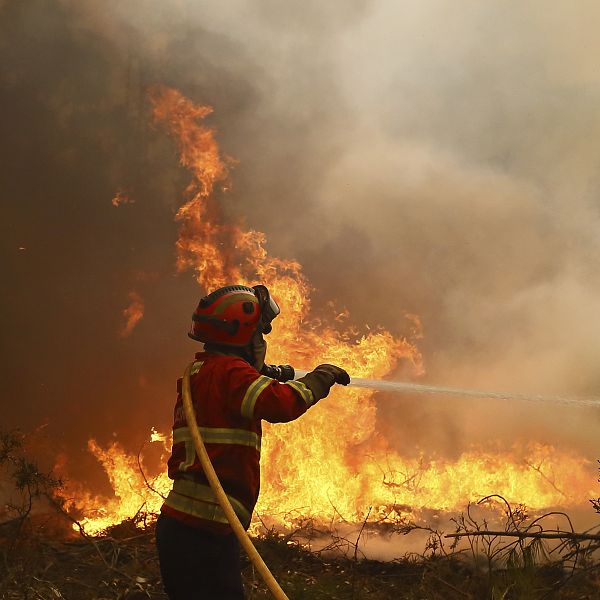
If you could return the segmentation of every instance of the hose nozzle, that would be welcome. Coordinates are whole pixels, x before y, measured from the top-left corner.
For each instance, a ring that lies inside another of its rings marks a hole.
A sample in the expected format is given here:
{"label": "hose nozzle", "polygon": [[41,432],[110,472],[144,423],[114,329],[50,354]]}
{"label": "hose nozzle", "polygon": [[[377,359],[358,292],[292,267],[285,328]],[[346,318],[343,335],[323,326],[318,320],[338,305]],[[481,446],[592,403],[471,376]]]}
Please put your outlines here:
{"label": "hose nozzle", "polygon": [[294,368],[290,365],[271,365],[265,364],[260,371],[262,375],[275,379],[281,382],[285,382],[294,379],[295,375]]}

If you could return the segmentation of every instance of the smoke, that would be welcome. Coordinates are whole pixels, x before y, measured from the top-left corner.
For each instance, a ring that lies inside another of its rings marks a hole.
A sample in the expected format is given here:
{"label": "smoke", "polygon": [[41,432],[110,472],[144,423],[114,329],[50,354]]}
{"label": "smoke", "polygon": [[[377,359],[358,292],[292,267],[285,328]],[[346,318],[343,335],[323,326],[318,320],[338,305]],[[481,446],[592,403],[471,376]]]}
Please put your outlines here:
{"label": "smoke", "polygon": [[[312,252],[325,258],[320,268],[333,274],[328,284],[347,300],[352,311],[394,327],[402,308],[421,314],[424,326],[424,347],[429,381],[501,389],[598,395],[597,362],[600,348],[596,301],[600,290],[597,185],[598,76],[587,56],[599,46],[588,20],[597,15],[598,7],[555,3],[550,13],[537,11],[538,3],[509,3],[493,7],[466,2],[458,12],[441,2],[428,2],[409,8],[384,3],[346,42],[345,57],[346,90],[361,119],[348,139],[347,150],[328,173],[318,197],[327,223],[336,222],[337,228],[323,227],[319,235],[324,244]],[[389,399],[382,413],[390,435],[405,449],[417,444],[458,453],[472,442],[487,443],[490,437],[508,442],[537,440],[583,447],[593,457],[598,418],[594,411],[573,412],[455,401],[400,402]],[[348,251],[343,264],[333,269],[329,263],[332,247],[358,248],[368,259]]]}
{"label": "smoke", "polygon": [[[457,6],[444,0],[305,3],[192,1],[6,0],[0,3],[0,93],[5,116],[0,130],[1,186],[7,203],[2,253],[11,290],[6,302],[3,350],[7,399],[24,393],[32,410],[11,407],[6,417],[8,424],[33,425],[43,416],[69,430],[80,445],[91,435],[127,432],[137,444],[152,426],[168,428],[175,379],[194,347],[184,341],[188,318],[200,292],[190,276],[174,277],[174,215],[187,181],[168,138],[149,125],[146,89],[156,83],[175,86],[198,102],[214,105],[212,120],[225,152],[239,161],[233,173],[233,189],[222,199],[225,213],[267,233],[272,253],[300,260],[316,289],[315,306],[333,300],[349,310],[356,325],[384,326],[397,335],[409,334],[408,311],[423,319],[426,379],[432,383],[544,393],[599,394],[600,322],[595,313],[600,284],[597,158],[600,152],[599,79],[596,62],[600,44],[594,28],[600,9],[593,2],[506,2],[492,5],[468,0]],[[593,460],[596,412],[538,408],[381,396],[381,428],[406,453],[417,447],[458,454],[472,443],[542,441],[579,447]],[[144,300],[145,317],[125,339],[113,335],[122,328],[122,300],[134,286]],[[46,357],[22,386],[33,352]],[[114,211],[118,190],[125,190],[130,204]]]}

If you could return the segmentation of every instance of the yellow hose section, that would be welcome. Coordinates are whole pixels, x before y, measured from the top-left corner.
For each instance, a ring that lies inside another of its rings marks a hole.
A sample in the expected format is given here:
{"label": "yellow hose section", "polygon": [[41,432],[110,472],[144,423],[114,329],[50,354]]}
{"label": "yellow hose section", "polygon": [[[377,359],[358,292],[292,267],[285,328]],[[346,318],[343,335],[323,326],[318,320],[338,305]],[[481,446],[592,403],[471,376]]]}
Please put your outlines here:
{"label": "yellow hose section", "polygon": [[190,375],[193,364],[192,362],[185,370],[182,389],[183,393],[183,406],[188,427],[191,433],[195,448],[207,479],[217,499],[241,545],[256,568],[275,599],[280,600],[289,600],[288,597],[279,585],[253,544],[231,505],[222,487],[208,455],[199,431],[192,402],[190,384]]}

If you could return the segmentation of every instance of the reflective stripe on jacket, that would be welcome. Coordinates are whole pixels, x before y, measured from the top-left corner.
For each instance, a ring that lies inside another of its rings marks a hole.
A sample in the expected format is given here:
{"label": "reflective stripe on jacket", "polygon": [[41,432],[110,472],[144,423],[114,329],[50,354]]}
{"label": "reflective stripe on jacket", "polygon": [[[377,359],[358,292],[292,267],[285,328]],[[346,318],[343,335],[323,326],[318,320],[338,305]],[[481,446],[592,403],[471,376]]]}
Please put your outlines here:
{"label": "reflective stripe on jacket", "polygon": [[[302,415],[314,402],[312,392],[301,382],[282,383],[260,374],[241,357],[208,353],[198,353],[191,373],[192,398],[200,432],[215,470],[242,523],[247,527],[258,497],[260,480],[259,462],[261,445],[261,419],[271,422],[288,422]],[[173,489],[165,501],[162,511],[191,525],[216,531],[229,532],[229,526],[204,476],[184,415],[180,381],[174,415],[172,454],[168,462],[169,477],[175,480]]]}
{"label": "reflective stripe on jacket", "polygon": [[[207,484],[198,483],[194,480],[178,479],[174,481],[173,487],[164,503],[175,510],[197,518],[227,525],[228,521],[211,487]],[[234,497],[228,494],[228,499],[245,529],[250,525],[251,513]]]}

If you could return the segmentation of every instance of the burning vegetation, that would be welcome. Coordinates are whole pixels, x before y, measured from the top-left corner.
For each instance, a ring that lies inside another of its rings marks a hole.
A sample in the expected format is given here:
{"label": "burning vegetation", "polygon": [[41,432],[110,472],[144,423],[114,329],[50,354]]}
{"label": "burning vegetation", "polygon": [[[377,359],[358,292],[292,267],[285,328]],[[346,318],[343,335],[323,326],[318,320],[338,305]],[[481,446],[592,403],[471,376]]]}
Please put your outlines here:
{"label": "burning vegetation", "polygon": [[[353,389],[334,390],[330,397],[296,423],[266,427],[263,446],[262,489],[253,530],[266,526],[291,527],[307,518],[324,522],[392,522],[398,519],[418,517],[422,511],[451,512],[492,493],[535,510],[585,505],[592,494],[590,462],[574,453],[538,443],[496,451],[473,448],[453,460],[432,456],[404,457],[394,451],[376,428],[376,405],[372,392]],[[266,283],[283,309],[269,342],[268,360],[305,369],[319,363],[343,364],[353,376],[380,378],[392,372],[401,362],[414,378],[424,374],[423,360],[416,343],[421,335],[415,315],[408,316],[414,334],[412,339],[397,338],[384,330],[371,331],[361,337],[332,318],[330,324],[310,305],[311,286],[298,262],[271,257],[266,250],[266,235],[222,218],[218,198],[227,191],[232,160],[221,155],[213,129],[204,123],[213,109],[196,104],[175,89],[159,86],[150,91],[153,123],[173,137],[180,155],[180,162],[193,175],[176,216],[180,228],[177,243],[177,266],[180,271],[192,269],[202,290],[211,290],[230,282],[245,284]],[[126,453],[117,441],[104,448],[92,439],[87,447],[104,468],[115,493],[111,498],[97,497],[70,484],[67,503],[82,516],[80,522],[88,533],[95,534],[144,510],[156,513],[171,483],[161,471],[149,481],[141,468],[140,458]],[[123,334],[129,333],[144,313],[139,295],[133,293]],[[151,435],[165,458],[170,448],[167,434]],[[343,315],[343,307],[332,312]]]}
{"label": "burning vegetation", "polygon": [[[422,550],[410,552],[390,563],[365,560],[361,544],[364,538],[381,535],[381,524],[368,523],[369,511],[360,527],[353,532],[327,529],[328,545],[312,545],[323,537],[322,526],[310,519],[297,523],[294,529],[284,534],[270,529],[254,541],[290,598],[372,600],[430,598],[437,600],[496,598],[538,600],[557,597],[576,600],[598,598],[599,584],[595,554],[600,548],[598,528],[581,534],[575,533],[568,515],[559,511],[532,517],[523,505],[512,505],[498,495],[486,498],[453,517],[447,533],[403,519],[387,519],[385,526],[389,536],[422,534]],[[63,483],[51,474],[43,473],[27,452],[27,439],[20,434],[0,432],[0,468],[4,482],[13,484],[12,502],[6,506],[0,526],[0,597],[9,600],[28,598],[78,600],[164,600],[153,540],[153,520],[146,507],[93,537],[65,506]],[[270,594],[257,578],[254,568],[243,558],[244,585],[248,598],[269,598]],[[65,535],[64,520],[73,521],[81,536]],[[491,532],[487,518],[495,512],[498,529]],[[597,500],[592,501],[597,513],[600,509]],[[105,468],[120,467],[109,462]],[[460,540],[469,540],[461,549]]]}
{"label": "burning vegetation", "polygon": [[[295,423],[264,427],[262,490],[251,531],[259,537],[259,547],[291,597],[348,598],[413,597],[417,577],[419,592],[433,598],[518,597],[524,589],[532,598],[560,588],[569,597],[568,581],[580,581],[572,592],[588,598],[597,592],[596,580],[587,576],[600,542],[597,533],[576,534],[567,514],[552,509],[582,507],[594,496],[589,463],[577,454],[538,443],[496,451],[473,448],[453,460],[432,456],[406,457],[395,451],[377,428],[374,393],[363,389],[335,389],[330,397]],[[138,455],[126,452],[118,440],[105,447],[90,438],[87,448],[103,467],[114,493],[110,497],[96,494],[73,481],[62,482],[52,474],[45,474],[22,453],[22,437],[3,433],[0,460],[14,484],[21,503],[8,504],[0,534],[13,541],[4,546],[3,598],[97,598],[95,588],[102,589],[103,598],[163,598],[152,539],[154,519],[171,484],[163,470],[145,466],[145,453],[151,448],[164,465],[170,450],[170,435],[153,430]],[[192,270],[202,291],[213,289],[232,281],[243,284],[266,283],[283,309],[269,342],[269,360],[307,369],[318,363],[342,364],[356,377],[383,378],[401,365],[416,379],[424,374],[423,360],[417,345],[422,336],[418,315],[406,315],[410,338],[399,338],[380,328],[361,335],[343,325],[350,319],[346,308],[330,305],[332,319],[310,306],[312,288],[299,263],[269,256],[264,234],[223,218],[217,201],[227,191],[232,160],[222,156],[212,129],[204,123],[213,109],[195,104],[174,88],[154,87],[150,93],[153,122],[175,139],[181,163],[193,175],[178,213],[177,270]],[[362,560],[371,545],[412,533],[424,550],[392,565]],[[131,292],[120,336],[128,337],[144,315],[144,303],[138,292]],[[48,509],[64,517],[83,538],[73,542],[48,516]],[[244,573],[246,589],[253,598],[267,597],[248,564]],[[484,575],[474,566],[483,556],[488,560]],[[427,522],[446,523],[447,535]],[[486,509],[471,504],[486,496]],[[463,551],[469,550],[475,562],[464,561]],[[56,464],[56,473],[64,470],[65,464]]]}
{"label": "burning vegetation", "polygon": [[[374,392],[341,388],[295,423],[265,426],[262,456],[262,490],[251,531],[259,537],[259,546],[285,588],[310,597],[353,598],[390,598],[416,591],[412,579],[420,578],[419,591],[432,598],[479,597],[502,593],[507,599],[515,576],[533,570],[523,588],[543,593],[566,584],[565,567],[579,576],[593,566],[600,539],[596,533],[576,534],[568,516],[555,508],[582,508],[594,494],[590,463],[577,454],[539,443],[494,450],[473,447],[453,460],[423,453],[408,457],[395,450],[377,427]],[[362,334],[343,324],[350,320],[347,309],[330,305],[331,318],[310,306],[312,287],[298,262],[269,256],[264,234],[223,218],[218,199],[227,191],[232,160],[221,155],[213,129],[204,123],[213,109],[195,104],[174,88],[154,87],[150,93],[153,123],[170,134],[178,148],[181,163],[193,175],[178,213],[177,270],[192,270],[201,290],[211,290],[232,281],[243,284],[266,283],[283,310],[269,339],[268,360],[305,369],[319,363],[343,364],[356,377],[383,378],[400,366],[416,380],[425,372],[418,344],[423,334],[418,316],[406,315],[409,338],[396,337],[382,328]],[[0,532],[14,538],[37,539],[33,532],[40,522],[34,505],[41,502],[66,519],[83,538],[79,543],[54,536],[41,559],[30,544],[11,543],[5,548],[5,598],[17,598],[24,591],[37,597],[92,598],[93,580],[105,587],[104,598],[162,598],[152,537],[154,519],[172,483],[155,463],[164,465],[170,451],[170,434],[153,430],[137,455],[127,452],[118,440],[105,447],[92,438],[86,447],[102,466],[113,490],[112,496],[99,495],[72,480],[61,481],[21,455],[21,438],[5,434],[0,458],[14,481],[22,504],[11,504]],[[144,303],[138,292],[131,292],[120,336],[128,337],[144,315]],[[392,566],[362,560],[376,547],[406,551],[405,559]],[[248,565],[244,580],[252,597],[266,597]],[[424,549],[416,553],[394,542],[410,532]],[[66,557],[76,562],[67,576],[52,567]],[[483,556],[488,559],[485,578],[473,566]],[[55,579],[43,578],[35,565],[41,561]],[[595,580],[583,578],[583,589],[597,591]],[[145,456],[150,450],[160,459],[147,466]],[[475,563],[464,562],[463,552],[469,548]],[[59,460],[54,472],[63,473],[68,465]],[[475,503],[486,496],[485,510]],[[55,533],[45,516],[44,529]]]}
{"label": "burning vegetation", "polygon": [[[269,340],[268,361],[308,369],[322,361],[342,365],[354,376],[499,389],[505,386],[526,393],[593,394],[597,391],[599,256],[597,212],[597,87],[595,11],[562,2],[544,15],[531,3],[450,10],[442,3],[309,3],[297,10],[271,1],[247,19],[237,18],[242,5],[223,11],[223,3],[62,0],[58,3],[1,1],[2,93],[10,116],[3,125],[6,246],[16,258],[7,271],[5,347],[6,413],[0,428],[0,599],[163,599],[153,543],[153,523],[172,482],[163,473],[172,442],[166,424],[175,397],[166,396],[181,343],[170,336],[182,311],[173,297],[188,297],[189,309],[201,294],[228,283],[266,283],[283,309]],[[600,598],[597,526],[600,503],[593,461],[597,455],[597,419],[593,409],[548,411],[494,404],[429,401],[337,386],[327,399],[294,423],[264,427],[261,494],[250,532],[291,598]],[[264,233],[248,226],[241,214],[264,211],[269,198],[280,198],[287,215],[302,206],[286,229],[292,245],[276,230],[275,210],[259,222],[286,259],[275,257]],[[366,321],[369,303],[352,289],[351,269],[364,284],[394,299],[380,311],[382,327]],[[53,442],[69,450],[59,456],[10,428],[34,428],[42,419]],[[176,270],[187,275],[185,294],[152,295],[173,272],[171,253],[176,236]],[[268,597],[247,563],[244,580],[249,598]],[[315,249],[297,240],[315,212]],[[258,150],[241,160],[248,176],[232,178],[240,147]],[[218,112],[179,92],[206,90]],[[212,121],[236,123],[221,141]],[[162,332],[147,334],[160,308]],[[165,165],[175,146],[182,169]],[[177,87],[155,86],[144,92],[149,82],[167,80]],[[175,188],[176,210],[165,200]]]}

